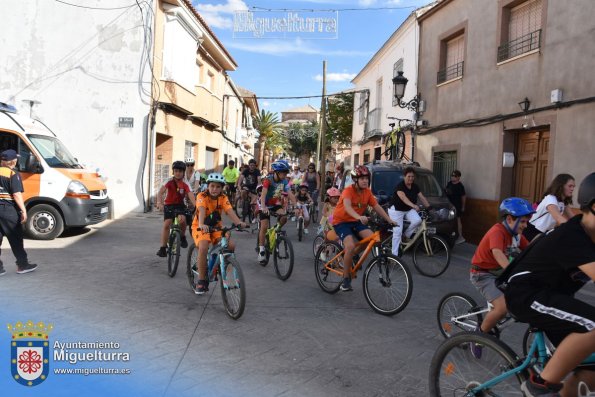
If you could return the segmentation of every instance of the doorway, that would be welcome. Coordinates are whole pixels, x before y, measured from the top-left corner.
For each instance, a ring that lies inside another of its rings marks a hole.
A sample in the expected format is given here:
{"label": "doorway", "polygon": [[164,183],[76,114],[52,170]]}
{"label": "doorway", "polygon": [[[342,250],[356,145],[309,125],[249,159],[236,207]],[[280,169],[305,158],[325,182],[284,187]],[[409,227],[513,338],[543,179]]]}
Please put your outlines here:
{"label": "doorway", "polygon": [[517,135],[516,147],[517,149],[516,154],[517,160],[515,166],[514,196],[523,198],[532,203],[539,202],[542,198],[547,184],[549,145],[549,141],[550,135],[549,131],[532,131],[528,132],[522,132]]}

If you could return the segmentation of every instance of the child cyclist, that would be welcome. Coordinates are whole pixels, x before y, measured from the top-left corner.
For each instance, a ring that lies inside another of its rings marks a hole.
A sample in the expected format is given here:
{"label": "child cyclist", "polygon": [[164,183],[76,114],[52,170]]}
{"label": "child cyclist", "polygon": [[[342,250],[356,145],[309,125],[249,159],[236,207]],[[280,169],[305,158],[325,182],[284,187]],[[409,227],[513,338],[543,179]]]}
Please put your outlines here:
{"label": "child cyclist", "polygon": [[[266,231],[269,227],[270,211],[276,212],[281,215],[285,215],[287,204],[283,196],[288,195],[294,206],[296,202],[294,194],[289,190],[287,178],[290,168],[286,160],[277,160],[271,164],[272,173],[263,179],[259,202],[259,217],[260,221],[259,240],[259,248],[258,261],[262,263],[266,261],[265,240]],[[281,226],[287,222],[287,216],[281,216],[278,220]]]}
{"label": "child cyclist", "polygon": [[[191,204],[193,208],[195,204],[195,198],[191,188],[184,181],[184,177],[186,168],[186,164],[181,161],[175,161],[172,165],[173,177],[166,183],[162,186],[157,194],[156,203],[156,207],[159,211],[163,206],[164,216],[164,221],[161,236],[161,245],[156,255],[163,257],[167,256],[167,242],[170,226],[175,216],[175,211],[186,210],[185,199],[187,199]],[[181,247],[185,249],[188,245],[185,234],[186,226],[186,218],[183,214],[178,215],[181,231]],[[167,193],[165,199],[162,197]]]}
{"label": "child cyclist", "polygon": [[[470,281],[493,307],[484,318],[478,330],[485,333],[489,332],[496,326],[497,322],[506,316],[507,310],[503,293],[496,286],[496,279],[503,271],[514,257],[528,246],[528,241],[522,234],[531,216],[535,211],[529,202],[521,198],[512,197],[503,200],[499,208],[500,217],[504,219],[490,228],[480,242],[473,257],[470,272]],[[481,346],[472,343],[471,349],[474,356],[479,359],[481,355]]]}
{"label": "child cyclist", "polygon": [[295,197],[297,202],[296,208],[301,210],[303,214],[304,222],[304,234],[308,234],[308,227],[310,223],[310,218],[308,209],[308,205],[314,203],[308,191],[308,184],[301,184],[297,193]]}
{"label": "child cyclist", "polygon": [[343,242],[344,247],[343,270],[343,281],[340,287],[342,291],[352,291],[350,273],[355,252],[355,240],[358,236],[363,239],[372,235],[372,231],[367,227],[368,219],[364,214],[369,205],[370,207],[390,224],[396,226],[396,223],[393,221],[379,204],[369,188],[370,173],[367,167],[358,164],[351,172],[353,184],[343,190],[336,208],[333,214],[333,225],[338,236]]}
{"label": "child cyclist", "polygon": [[[499,280],[505,282],[505,299],[510,312],[519,320],[544,331],[549,339],[557,348],[539,375],[530,370],[530,378],[520,386],[526,397],[547,396],[553,397],[557,396],[568,397],[577,395],[578,381],[584,381],[592,391],[595,386],[595,373],[592,366],[576,367],[589,355],[595,352],[595,307],[590,302],[577,299],[574,294],[586,284],[595,280],[595,171],[583,180],[580,186],[577,199],[582,213],[572,218],[549,233],[537,239],[511,266]],[[584,397],[588,394],[581,392]],[[563,380],[571,372],[570,376]]]}
{"label": "child cyclist", "polygon": [[[221,228],[222,224],[221,219],[221,211],[225,212],[231,219],[233,223],[245,227],[247,226],[236,215],[226,195],[222,194],[223,188],[226,182],[223,176],[218,173],[211,173],[207,179],[207,190],[198,194],[196,203],[197,209],[192,226],[192,233],[193,239],[198,250],[198,265],[199,280],[195,288],[195,294],[201,295],[208,291],[207,264],[207,255],[210,244],[217,244],[222,236],[222,232],[210,228]],[[232,252],[236,246],[230,238],[228,243],[228,247]]]}
{"label": "child cyclist", "polygon": [[[333,214],[342,193],[336,188],[333,187],[328,189],[327,188],[325,201],[323,206],[321,219],[320,224],[321,232],[328,238],[327,232],[334,229],[332,225],[333,218]],[[333,239],[336,239],[336,235],[335,235]]]}

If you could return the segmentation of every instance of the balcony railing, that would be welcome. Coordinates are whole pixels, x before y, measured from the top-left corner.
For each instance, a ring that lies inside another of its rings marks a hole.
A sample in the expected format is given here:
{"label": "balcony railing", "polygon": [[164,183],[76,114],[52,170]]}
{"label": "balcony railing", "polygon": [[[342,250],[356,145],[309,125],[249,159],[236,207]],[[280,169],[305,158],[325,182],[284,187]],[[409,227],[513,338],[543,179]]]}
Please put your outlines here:
{"label": "balcony railing", "polygon": [[541,40],[541,29],[540,29],[520,37],[498,47],[497,62],[501,62],[514,57],[540,48]]}
{"label": "balcony railing", "polygon": [[369,139],[374,136],[382,136],[381,123],[382,108],[376,108],[369,112],[366,125],[366,129],[364,133],[364,140]]}
{"label": "balcony railing", "polygon": [[438,71],[437,76],[437,82],[438,84],[463,76],[463,71],[464,61],[460,62],[452,65],[442,70]]}

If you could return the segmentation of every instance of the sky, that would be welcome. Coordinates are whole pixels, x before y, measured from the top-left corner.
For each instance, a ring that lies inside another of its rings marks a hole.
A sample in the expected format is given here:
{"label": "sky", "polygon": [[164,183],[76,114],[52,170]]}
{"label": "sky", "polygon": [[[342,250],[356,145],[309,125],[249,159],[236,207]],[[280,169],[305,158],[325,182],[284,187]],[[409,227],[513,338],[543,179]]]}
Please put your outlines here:
{"label": "sky", "polygon": [[[279,0],[208,0],[204,1],[192,0],[193,4],[238,64],[237,70],[228,73],[236,84],[253,92],[259,97],[286,97],[320,95],[322,91],[323,60],[327,60],[327,94],[353,88],[351,81],[414,9],[431,2],[430,0],[303,0],[299,1]],[[311,16],[336,17],[338,21],[336,38],[329,38],[323,34],[306,37],[266,38],[238,37],[247,33],[234,33],[234,15],[237,10],[255,11],[254,18],[272,18],[285,16],[289,10],[298,10],[299,17],[305,18]],[[259,99],[259,109],[277,112],[309,104],[320,109],[321,98],[306,99]],[[314,13],[301,10],[336,10],[340,11],[318,11]]]}

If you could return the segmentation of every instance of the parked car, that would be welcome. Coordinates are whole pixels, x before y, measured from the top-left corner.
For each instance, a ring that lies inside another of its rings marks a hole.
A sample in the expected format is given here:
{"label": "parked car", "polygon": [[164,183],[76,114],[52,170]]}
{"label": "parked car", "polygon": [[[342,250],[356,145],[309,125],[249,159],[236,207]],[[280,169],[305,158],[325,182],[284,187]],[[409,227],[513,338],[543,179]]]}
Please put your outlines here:
{"label": "parked car", "polygon": [[[443,237],[452,247],[458,236],[458,231],[456,217],[456,211],[453,205],[449,201],[437,180],[430,170],[417,166],[413,166],[416,175],[415,182],[419,187],[421,191],[435,210],[432,217],[428,220],[428,224],[436,228],[436,233]],[[375,162],[365,164],[369,169],[371,173],[370,187],[373,193],[381,205],[388,203],[389,198],[393,194],[396,187],[403,179],[403,170],[410,165],[397,163],[389,161],[373,161]]]}

